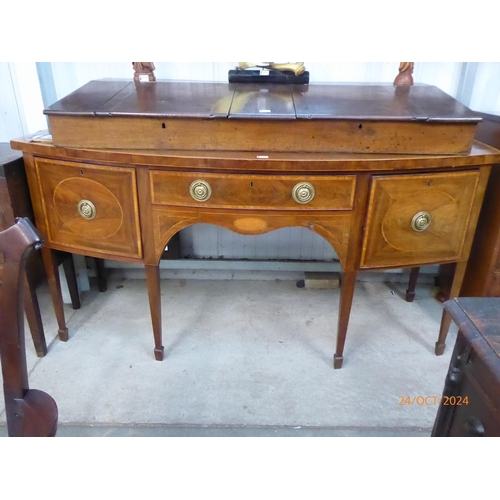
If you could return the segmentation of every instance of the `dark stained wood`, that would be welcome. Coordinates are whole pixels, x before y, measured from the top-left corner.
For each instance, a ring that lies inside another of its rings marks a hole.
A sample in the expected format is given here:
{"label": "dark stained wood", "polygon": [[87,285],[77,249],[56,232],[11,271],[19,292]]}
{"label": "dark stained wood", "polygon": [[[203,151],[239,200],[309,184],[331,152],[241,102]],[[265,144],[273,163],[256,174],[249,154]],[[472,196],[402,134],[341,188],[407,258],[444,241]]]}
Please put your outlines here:
{"label": "dark stained wood", "polygon": [[[146,116],[160,118],[173,118],[182,117],[207,118],[224,117],[228,116],[233,96],[228,84],[220,83],[209,84],[204,82],[161,82],[146,84],[136,82],[95,111],[97,116],[116,117],[120,116],[133,117],[141,117]],[[51,112],[50,108],[45,112],[50,116]]]}
{"label": "dark stained wood", "polygon": [[295,120],[296,116],[295,112],[294,103],[289,85],[273,84],[237,84],[230,87],[234,92],[230,109],[229,118],[234,119],[240,118],[285,119]]}
{"label": "dark stained wood", "polygon": [[99,80],[89,82],[86,84],[50,106],[44,113],[52,115],[62,114],[93,115],[114,97],[128,88],[134,88],[133,84],[128,80]]}
{"label": "dark stained wood", "polygon": [[[324,237],[338,253],[344,274],[341,293],[334,367],[341,367],[357,271],[364,269],[386,269],[447,262],[460,262],[453,293],[458,291],[469,254],[491,164],[500,161],[500,151],[476,143],[468,154],[451,154],[460,130],[451,126],[453,110],[447,96],[442,103],[444,121],[437,120],[420,105],[422,95],[390,86],[388,102],[398,110],[393,121],[380,119],[366,124],[353,119],[358,111],[348,119],[281,119],[279,106],[266,117],[255,118],[259,95],[253,95],[239,107],[248,118],[160,117],[150,110],[166,109],[161,101],[155,109],[153,93],[140,101],[152,107],[141,116],[88,117],[58,116],[59,132],[70,132],[67,138],[105,141],[111,149],[90,149],[29,142],[29,138],[12,142],[13,147],[24,150],[36,217],[50,249],[78,251],[82,254],[145,264],[157,360],[163,358],[160,284],[158,265],[166,244],[180,229],[196,223],[216,224],[242,234],[262,234],[283,227],[306,227]],[[104,206],[105,219],[91,231],[75,230],[67,232],[64,226],[93,222],[79,220],[74,207],[82,195],[93,196],[96,205]],[[346,146],[343,140],[378,144],[391,152],[374,155],[370,145],[363,153],[293,153],[304,145],[326,151]],[[307,182],[315,188],[315,197],[307,204],[297,204],[290,193],[297,182]],[[429,230],[417,236],[411,228],[412,215],[426,209],[434,218]],[[202,202],[194,200],[190,192],[191,182],[201,179],[211,185],[211,197]],[[79,182],[62,190],[65,180],[80,176],[79,171],[94,173],[92,191]],[[473,132],[477,123],[457,106],[456,126]],[[122,103],[139,95],[127,89],[112,99],[118,110]],[[404,136],[426,155],[400,154],[409,142],[397,142]],[[444,318],[439,341],[443,347],[449,324]],[[262,102],[279,102],[280,92],[271,97],[266,92]],[[191,90],[187,83],[185,95],[179,90],[178,106]],[[441,155],[433,154],[432,143],[448,153]],[[152,82],[145,82],[146,92],[153,92]],[[401,117],[403,107],[409,115],[408,122]],[[138,150],[137,138],[145,138]],[[193,110],[193,104],[186,103],[186,110]],[[376,95],[371,112],[376,112]],[[179,142],[173,150],[171,139]],[[190,148],[179,150],[179,144]]]}
{"label": "dark stained wood", "polygon": [[44,357],[47,353],[47,347],[39,304],[35,284],[30,279],[28,273],[26,273],[24,284],[24,307],[34,346],[38,357]]}
{"label": "dark stained wood", "polygon": [[[7,143],[0,143],[0,231],[6,229],[14,224],[16,217],[27,217],[34,223],[34,218],[22,156],[19,152],[12,150]],[[25,289],[24,300],[25,311],[37,356],[42,357],[46,355],[47,348],[41,315],[35,290],[38,283],[42,278],[43,269],[40,257],[37,253],[33,252],[28,257],[26,265],[26,276],[24,282]],[[3,275],[3,266],[0,262],[0,283]]]}
{"label": "dark stained wood", "polygon": [[386,85],[337,84],[339,85],[311,85],[307,86],[297,85],[292,85],[292,93],[298,119],[337,119],[360,120],[355,124],[361,132],[363,128],[359,129],[359,124],[365,125],[362,120],[375,121],[381,120],[398,121],[408,121],[413,118],[409,110],[405,107],[404,103],[394,98],[396,89],[392,86]]}
{"label": "dark stained wood", "polygon": [[24,339],[24,319],[22,314],[24,269],[28,252],[33,248],[38,248],[41,244],[41,240],[28,218],[22,218],[14,225],[0,233],[0,249],[4,262],[3,282],[0,291],[0,355],[8,432],[9,436],[20,437],[54,436],[56,432],[58,413],[57,406],[52,397],[43,392],[29,388]]}
{"label": "dark stained wood", "polygon": [[415,297],[415,289],[418,278],[420,267],[415,267],[411,268],[409,281],[408,288],[406,291],[405,298],[407,302],[413,302]]}
{"label": "dark stained wood", "polygon": [[[499,168],[493,168],[489,180],[477,228],[476,237],[471,251],[471,255],[464,280],[461,295],[467,297],[478,297],[487,296],[500,297],[500,282],[498,274],[500,267],[500,174]],[[483,121],[478,125],[477,135],[478,139],[493,146],[500,148],[500,116],[481,114]]]}
{"label": "dark stained wood", "polygon": [[[353,85],[285,85],[231,84],[196,82],[136,82],[111,96],[110,81],[103,89],[102,102],[98,97],[99,82],[92,82],[83,88],[81,96],[76,92],[45,110],[49,118],[49,127],[55,144],[62,147],[81,148],[256,151],[279,151],[442,154],[470,152],[476,125],[480,118],[448,95],[433,86]],[[78,103],[88,97],[95,111],[90,113],[88,103],[78,112]]]}
{"label": "dark stained wood", "polygon": [[63,266],[68,285],[68,289],[72,306],[74,310],[80,309],[81,305],[80,298],[77,281],[76,272],[73,259],[72,257],[63,259]]}
{"label": "dark stained wood", "polygon": [[102,259],[97,258],[96,260],[95,258],[96,272],[98,284],[98,291],[103,292],[107,291],[107,285],[106,272],[104,262],[104,260]]}
{"label": "dark stained wood", "polygon": [[[443,312],[438,339],[435,345],[435,355],[441,355],[444,353],[446,339],[451,321],[451,317],[445,309]],[[458,297],[460,292],[467,264],[467,261],[457,262],[453,280],[450,291],[450,298]]]}
{"label": "dark stained wood", "polygon": [[446,302],[445,310],[459,327],[459,330],[443,392],[443,396],[437,414],[432,433],[434,437],[487,437],[500,436],[500,298],[458,298]]}
{"label": "dark stained wood", "polygon": [[429,123],[436,122],[471,122],[476,124],[480,122],[481,118],[477,112],[472,111],[453,98],[436,87],[423,84],[415,84],[411,86],[405,86],[395,87],[394,91],[396,99],[403,103],[415,120],[424,120]]}

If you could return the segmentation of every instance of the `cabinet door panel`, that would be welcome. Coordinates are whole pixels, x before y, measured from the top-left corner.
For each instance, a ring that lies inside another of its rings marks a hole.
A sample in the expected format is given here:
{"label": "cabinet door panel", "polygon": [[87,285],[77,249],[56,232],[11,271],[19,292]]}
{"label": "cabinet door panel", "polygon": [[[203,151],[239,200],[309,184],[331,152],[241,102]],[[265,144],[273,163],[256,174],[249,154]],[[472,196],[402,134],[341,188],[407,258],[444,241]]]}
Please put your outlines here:
{"label": "cabinet door panel", "polygon": [[142,257],[140,237],[135,170],[131,168],[111,167],[45,159],[35,159],[36,168],[48,232],[47,237],[51,243],[74,249],[89,249],[94,251],[132,257]]}
{"label": "cabinet door panel", "polygon": [[472,206],[479,178],[479,170],[465,172],[413,175],[374,176],[372,183],[362,257],[362,267],[391,267],[415,265],[426,263],[460,260]]}

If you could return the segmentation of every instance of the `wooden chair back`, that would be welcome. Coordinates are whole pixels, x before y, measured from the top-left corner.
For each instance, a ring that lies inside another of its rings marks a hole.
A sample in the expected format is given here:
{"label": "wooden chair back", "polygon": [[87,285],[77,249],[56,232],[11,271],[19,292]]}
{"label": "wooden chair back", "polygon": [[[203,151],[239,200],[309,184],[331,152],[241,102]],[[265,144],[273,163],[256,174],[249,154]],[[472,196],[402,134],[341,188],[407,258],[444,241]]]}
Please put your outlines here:
{"label": "wooden chair back", "polygon": [[58,409],[54,399],[44,392],[29,388],[25,346],[23,304],[24,282],[24,270],[27,256],[32,249],[42,247],[42,242],[33,225],[27,218],[17,219],[16,224],[0,233],[0,257],[3,261],[3,275],[0,290],[0,359],[3,377],[4,394],[8,432],[9,436],[26,437],[54,436],[57,428]]}

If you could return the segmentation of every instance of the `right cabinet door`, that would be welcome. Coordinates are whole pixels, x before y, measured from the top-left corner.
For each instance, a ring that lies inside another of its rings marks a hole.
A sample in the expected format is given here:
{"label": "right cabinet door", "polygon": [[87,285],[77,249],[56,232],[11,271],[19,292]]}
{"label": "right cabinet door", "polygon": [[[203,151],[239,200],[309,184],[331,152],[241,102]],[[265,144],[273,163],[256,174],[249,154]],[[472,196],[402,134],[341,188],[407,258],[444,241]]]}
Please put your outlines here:
{"label": "right cabinet door", "polygon": [[460,259],[479,178],[479,170],[459,172],[427,174],[373,176],[362,253],[361,268],[368,268],[410,266],[436,262],[456,261]]}

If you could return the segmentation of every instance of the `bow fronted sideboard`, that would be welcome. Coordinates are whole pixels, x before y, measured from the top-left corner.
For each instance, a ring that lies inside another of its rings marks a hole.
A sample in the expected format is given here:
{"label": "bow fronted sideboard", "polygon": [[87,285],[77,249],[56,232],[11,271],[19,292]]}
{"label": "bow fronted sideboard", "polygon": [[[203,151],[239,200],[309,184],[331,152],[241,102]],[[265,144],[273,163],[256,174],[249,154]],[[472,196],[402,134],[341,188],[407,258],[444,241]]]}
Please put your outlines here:
{"label": "bow fronted sideboard", "polygon": [[[292,225],[317,232],[333,246],[342,265],[342,276],[334,368],[342,367],[345,341],[357,273],[362,270],[387,269],[456,262],[457,266],[451,294],[457,295],[463,279],[491,166],[500,161],[500,152],[473,140],[479,117],[436,87],[424,85],[397,87],[390,85],[264,85],[180,82],[136,82],[107,80],[91,82],[45,110],[52,135],[51,142],[37,142],[28,137],[11,142],[13,148],[23,151],[37,225],[45,240],[43,254],[62,339],[67,333],[52,249],[145,265],[157,360],[163,360],[159,259],[171,236],[191,224],[204,223],[219,225],[241,234],[256,235]],[[445,312],[435,352],[442,355],[450,320]]]}

